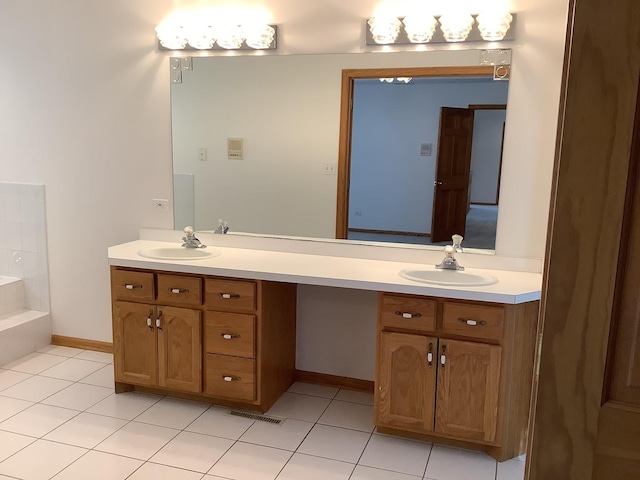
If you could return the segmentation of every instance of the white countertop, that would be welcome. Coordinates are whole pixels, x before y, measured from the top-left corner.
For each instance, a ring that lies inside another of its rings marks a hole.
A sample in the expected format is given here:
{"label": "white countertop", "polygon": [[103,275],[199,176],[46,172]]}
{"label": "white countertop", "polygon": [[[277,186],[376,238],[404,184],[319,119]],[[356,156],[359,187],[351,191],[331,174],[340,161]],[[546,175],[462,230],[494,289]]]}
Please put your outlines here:
{"label": "white countertop", "polygon": [[143,249],[161,247],[178,247],[179,243],[174,243],[146,240],[138,240],[108,248],[109,265],[115,266],[166,271],[274,281],[292,283],[422,295],[512,304],[516,304],[540,299],[542,275],[538,273],[466,268],[466,272],[492,275],[499,280],[496,284],[484,286],[446,286],[421,283],[406,279],[399,275],[400,271],[410,268],[429,267],[433,265],[319,255],[214,246],[207,249],[219,252],[217,256],[194,260],[162,260],[142,257],[137,253]]}

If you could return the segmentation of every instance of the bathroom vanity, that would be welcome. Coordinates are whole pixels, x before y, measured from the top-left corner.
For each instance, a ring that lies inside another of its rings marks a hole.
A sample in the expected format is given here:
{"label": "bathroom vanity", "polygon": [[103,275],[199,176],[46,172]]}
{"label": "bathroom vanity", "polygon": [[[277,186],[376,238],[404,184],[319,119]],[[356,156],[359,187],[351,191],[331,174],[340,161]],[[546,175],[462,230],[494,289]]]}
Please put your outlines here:
{"label": "bathroom vanity", "polygon": [[319,285],[377,291],[377,355],[375,373],[375,423],[379,431],[484,450],[501,461],[524,453],[536,339],[536,328],[541,275],[533,273],[468,269],[463,281],[477,282],[474,276],[497,280],[489,285],[449,285],[420,283],[398,275],[416,264],[360,258],[336,257],[292,252],[220,247],[209,248],[210,256],[198,259],[172,258],[168,252],[178,244],[141,240],[109,248],[116,391],[138,390],[157,392],[264,412],[286,391],[296,376],[296,292],[298,284]]}

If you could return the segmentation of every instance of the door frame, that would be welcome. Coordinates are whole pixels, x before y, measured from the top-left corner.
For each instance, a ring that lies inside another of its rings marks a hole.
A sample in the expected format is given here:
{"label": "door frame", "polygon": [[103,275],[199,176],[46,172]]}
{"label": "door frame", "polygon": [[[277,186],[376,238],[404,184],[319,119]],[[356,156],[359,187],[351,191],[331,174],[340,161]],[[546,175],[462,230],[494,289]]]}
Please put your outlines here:
{"label": "door frame", "polygon": [[341,90],[340,119],[338,163],[337,180],[336,233],[336,239],[346,239],[348,235],[349,191],[351,156],[352,116],[353,97],[355,80],[362,79],[400,77],[465,77],[484,76],[493,77],[494,66],[459,66],[457,67],[413,67],[358,69],[346,69],[342,71]]}
{"label": "door frame", "polygon": [[640,49],[635,48],[640,37],[640,3],[635,0],[620,0],[613,9],[607,0],[569,0],[568,31],[561,91],[560,110],[543,281],[537,362],[538,380],[534,379],[534,388],[525,479],[594,480],[594,462],[597,458],[597,440],[606,375],[605,370],[613,312],[627,182],[640,74]]}

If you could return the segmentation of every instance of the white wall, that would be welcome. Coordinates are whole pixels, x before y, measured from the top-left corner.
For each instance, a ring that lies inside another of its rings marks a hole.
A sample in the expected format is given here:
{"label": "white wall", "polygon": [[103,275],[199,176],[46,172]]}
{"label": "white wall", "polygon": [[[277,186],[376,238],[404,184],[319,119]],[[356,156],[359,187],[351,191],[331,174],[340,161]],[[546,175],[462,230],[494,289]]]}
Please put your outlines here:
{"label": "white wall", "polygon": [[[273,22],[282,25],[280,43],[284,53],[361,52],[365,18],[372,15],[378,2],[371,0],[309,0],[188,2],[169,0],[59,0],[46,2],[34,0],[3,0],[0,4],[0,35],[4,72],[0,80],[0,152],[0,181],[45,184],[47,192],[47,219],[53,324],[55,334],[111,341],[109,282],[106,254],[107,246],[137,238],[139,226],[173,228],[172,213],[152,209],[151,198],[172,198],[172,171],[168,68],[166,54],[157,51],[153,28],[175,8],[199,3],[266,6],[272,13]],[[499,228],[510,227],[495,245],[504,255],[539,258],[543,257],[566,24],[567,0],[511,0],[511,10],[519,12],[517,39],[512,45],[514,57],[509,96],[508,130],[504,153],[522,160],[503,170],[503,195],[521,200],[500,206]]]}
{"label": "white wall", "polygon": [[[445,79],[422,79],[410,84],[390,84],[377,81],[356,81],[353,106],[353,118],[349,222],[349,228],[414,232],[430,234],[432,221],[433,194],[438,146],[440,111],[442,106],[467,108],[470,104],[507,104],[508,82],[482,79]],[[420,156],[420,143],[432,143],[432,156]]]}
{"label": "white wall", "polygon": [[470,188],[470,203],[496,204],[501,163],[503,132],[506,114],[505,110],[479,110],[474,111],[474,125],[471,164],[471,170],[472,176]]}

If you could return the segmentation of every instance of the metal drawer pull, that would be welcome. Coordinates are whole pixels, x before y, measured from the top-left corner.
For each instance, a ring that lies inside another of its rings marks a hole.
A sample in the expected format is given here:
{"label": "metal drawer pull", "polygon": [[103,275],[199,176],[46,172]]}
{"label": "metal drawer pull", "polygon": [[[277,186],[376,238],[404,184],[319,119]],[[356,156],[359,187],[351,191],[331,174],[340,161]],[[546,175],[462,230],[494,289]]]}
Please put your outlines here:
{"label": "metal drawer pull", "polygon": [[239,298],[240,296],[239,294],[221,293],[220,292],[220,296],[225,299],[230,299]]}
{"label": "metal drawer pull", "polygon": [[429,343],[429,351],[427,355],[428,367],[431,368],[432,368],[433,362],[433,352],[432,354],[433,347],[433,343]]}
{"label": "metal drawer pull", "polygon": [[223,338],[226,340],[232,340],[230,339],[240,338],[240,335],[234,334],[226,334],[222,333],[221,336]]}
{"label": "metal drawer pull", "polygon": [[156,323],[156,327],[158,330],[162,330],[161,322],[162,312],[159,312],[155,322]]}
{"label": "metal drawer pull", "polygon": [[414,318],[418,318],[422,316],[420,313],[416,313],[414,314],[406,312],[396,311],[395,314],[404,318],[409,319]]}
{"label": "metal drawer pull", "polygon": [[125,284],[123,285],[125,289],[133,290],[134,289],[143,288],[143,286],[139,284]]}
{"label": "metal drawer pull", "polygon": [[153,310],[151,310],[147,318],[147,325],[151,331],[152,330],[153,330],[152,318],[153,314]]}
{"label": "metal drawer pull", "polygon": [[170,288],[169,287],[169,291],[174,294],[189,293],[189,291],[188,289]]}
{"label": "metal drawer pull", "polygon": [[440,362],[443,369],[445,367],[446,357],[446,347],[447,346],[443,345],[441,351],[441,353]]}
{"label": "metal drawer pull", "polygon": [[464,323],[470,326],[484,326],[488,323],[485,321],[478,321],[470,319],[465,319],[459,316],[458,320],[459,322]]}
{"label": "metal drawer pull", "polygon": [[239,381],[241,380],[241,377],[237,377],[231,376],[222,375],[222,379],[226,382]]}

